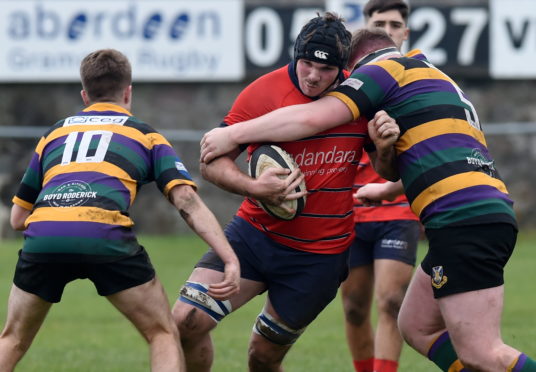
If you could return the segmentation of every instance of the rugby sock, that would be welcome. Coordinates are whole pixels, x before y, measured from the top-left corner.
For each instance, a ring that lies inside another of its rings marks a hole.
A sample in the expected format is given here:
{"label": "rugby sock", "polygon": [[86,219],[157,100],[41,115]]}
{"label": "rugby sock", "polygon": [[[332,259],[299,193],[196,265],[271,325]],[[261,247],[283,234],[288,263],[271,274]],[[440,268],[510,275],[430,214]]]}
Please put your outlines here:
{"label": "rugby sock", "polygon": [[518,358],[516,358],[512,364],[508,369],[507,372],[536,372],[536,361],[533,360],[523,353],[521,353]]}
{"label": "rugby sock", "polygon": [[398,362],[396,361],[381,359],[374,359],[374,367],[373,371],[376,372],[397,372],[398,364]]}
{"label": "rugby sock", "polygon": [[356,360],[353,361],[354,367],[356,372],[373,372],[374,362],[374,358],[368,358],[370,359],[356,361]]}
{"label": "rugby sock", "polygon": [[443,372],[463,372],[467,371],[458,359],[457,355],[454,349],[448,333],[449,332],[445,331],[433,342],[429,349],[427,357],[440,368]]}

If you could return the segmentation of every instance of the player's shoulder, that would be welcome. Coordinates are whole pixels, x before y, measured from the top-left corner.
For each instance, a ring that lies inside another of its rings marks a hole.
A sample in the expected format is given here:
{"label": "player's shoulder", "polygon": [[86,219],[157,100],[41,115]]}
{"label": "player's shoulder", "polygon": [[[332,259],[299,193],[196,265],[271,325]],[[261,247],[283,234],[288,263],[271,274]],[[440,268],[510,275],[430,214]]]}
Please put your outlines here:
{"label": "player's shoulder", "polygon": [[285,84],[286,85],[290,84],[291,82],[289,75],[288,69],[288,65],[287,65],[267,73],[254,80],[250,85],[251,86],[256,88],[260,86],[274,86],[274,84],[277,86]]}
{"label": "player's shoulder", "polygon": [[156,129],[155,129],[149,124],[143,121],[135,116],[129,116],[127,120],[124,125],[131,128],[135,129],[139,131],[143,134],[157,133]]}
{"label": "player's shoulder", "polygon": [[296,96],[301,97],[302,95],[289,76],[288,66],[284,66],[266,74],[260,77],[251,83],[238,95],[228,116],[226,122],[233,122],[234,120],[228,117],[236,115],[238,121],[246,120],[257,117],[286,105],[290,98],[293,104],[304,103],[296,98]]}

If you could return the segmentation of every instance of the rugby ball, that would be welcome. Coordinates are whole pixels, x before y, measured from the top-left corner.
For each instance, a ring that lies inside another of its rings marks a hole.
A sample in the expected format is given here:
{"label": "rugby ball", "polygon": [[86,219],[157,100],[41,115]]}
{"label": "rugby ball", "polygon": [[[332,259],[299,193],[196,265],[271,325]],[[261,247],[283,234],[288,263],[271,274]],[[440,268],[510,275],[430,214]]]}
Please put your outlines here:
{"label": "rugby ball", "polygon": [[[254,178],[258,178],[263,172],[272,167],[289,169],[292,171],[298,167],[292,156],[279,147],[274,145],[261,145],[252,153],[249,164],[249,175]],[[293,214],[278,206],[258,201],[262,209],[272,216],[284,220],[292,220],[302,212],[306,202],[306,196],[297,199],[285,201],[282,204],[294,210]],[[305,182],[303,181],[296,187],[295,191],[299,192],[306,189]],[[283,174],[282,178],[287,177]]]}

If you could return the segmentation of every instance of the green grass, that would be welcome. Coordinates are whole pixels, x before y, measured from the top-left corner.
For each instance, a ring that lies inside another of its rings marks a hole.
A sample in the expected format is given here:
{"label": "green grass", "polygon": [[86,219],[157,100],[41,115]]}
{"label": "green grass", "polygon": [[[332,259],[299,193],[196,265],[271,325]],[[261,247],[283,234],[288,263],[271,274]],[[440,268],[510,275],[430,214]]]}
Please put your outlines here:
{"label": "green grass", "polygon": [[[148,349],[135,329],[104,299],[97,295],[93,286],[89,281],[76,281],[67,286],[61,303],[53,306],[49,315],[28,353],[19,365],[18,371],[27,372],[48,370],[57,372],[124,371],[149,371]],[[536,348],[534,313],[536,306],[533,271],[536,266],[536,233],[522,233],[516,249],[506,270],[506,295],[503,325],[503,336],[506,342],[526,352],[533,353]],[[336,298],[325,310],[298,341],[284,362],[287,372],[352,371],[351,362],[344,335],[343,322],[340,298]],[[177,291],[189,274],[195,262],[205,250],[205,245],[193,236],[157,237],[143,236],[139,240],[147,249],[169,296],[170,304],[175,301]],[[216,346],[215,372],[246,371],[247,347],[253,321],[262,308],[264,297],[258,297],[235,313],[227,317],[216,330],[213,336]],[[0,322],[4,323],[7,300],[18,250],[21,240],[0,240]],[[430,362],[405,346],[400,363],[400,372],[428,372],[437,370]],[[421,257],[425,249],[423,245],[420,250]]]}

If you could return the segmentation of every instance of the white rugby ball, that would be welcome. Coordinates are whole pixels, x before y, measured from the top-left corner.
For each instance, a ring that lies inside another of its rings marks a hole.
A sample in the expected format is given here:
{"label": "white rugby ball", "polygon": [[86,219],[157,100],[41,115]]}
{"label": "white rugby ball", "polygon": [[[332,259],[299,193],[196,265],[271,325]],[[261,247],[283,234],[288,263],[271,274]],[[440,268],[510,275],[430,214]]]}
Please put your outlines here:
{"label": "white rugby ball", "polygon": [[[298,167],[292,156],[279,147],[274,145],[261,145],[252,153],[249,164],[249,175],[254,178],[258,177],[266,170],[272,167],[289,169],[292,171]],[[294,210],[294,213],[289,213],[280,206],[259,202],[259,205],[269,214],[274,217],[285,220],[291,220],[297,216],[302,212],[306,202],[306,195],[298,199],[285,201],[282,204]],[[296,187],[295,191],[299,192],[306,189],[305,182],[303,181]],[[282,178],[287,177],[283,174]]]}

